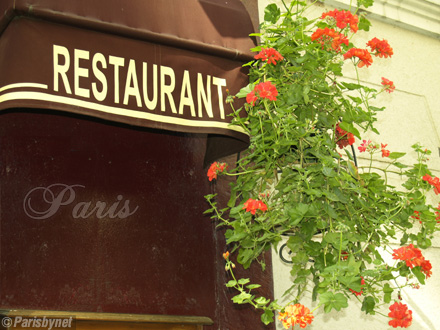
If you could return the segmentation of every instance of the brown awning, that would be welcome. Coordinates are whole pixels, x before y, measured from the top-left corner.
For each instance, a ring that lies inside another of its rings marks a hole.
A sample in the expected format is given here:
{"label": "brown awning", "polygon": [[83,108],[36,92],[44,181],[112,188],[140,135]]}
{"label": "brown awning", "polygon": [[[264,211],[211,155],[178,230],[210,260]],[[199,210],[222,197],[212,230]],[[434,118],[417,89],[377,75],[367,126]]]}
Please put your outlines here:
{"label": "brown awning", "polygon": [[138,126],[192,133],[214,134],[216,143],[208,148],[207,158],[210,159],[243,149],[248,141],[248,137],[239,127],[229,126],[231,108],[225,104],[227,89],[233,94],[247,84],[247,74],[241,65],[253,59],[249,49],[255,45],[248,35],[254,31],[249,16],[239,0],[148,0],[80,0],[70,1],[48,0],[3,0],[0,5],[0,33],[0,110],[11,108],[42,108],[82,114]]}

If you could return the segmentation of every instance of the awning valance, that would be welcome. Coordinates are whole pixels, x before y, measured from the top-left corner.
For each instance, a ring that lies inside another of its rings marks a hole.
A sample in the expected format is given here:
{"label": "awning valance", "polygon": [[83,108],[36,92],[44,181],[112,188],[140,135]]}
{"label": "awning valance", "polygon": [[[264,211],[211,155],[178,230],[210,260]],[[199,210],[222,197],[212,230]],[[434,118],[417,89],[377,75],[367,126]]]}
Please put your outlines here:
{"label": "awning valance", "polygon": [[[252,23],[240,1],[196,0],[177,1],[173,0],[131,0],[67,1],[49,0],[1,1],[0,10],[4,14],[0,21],[0,110],[11,108],[40,108],[71,112],[138,126],[192,133],[215,134],[220,145],[228,146],[229,150],[220,150],[213,154],[222,155],[242,149],[246,144],[249,137],[238,127],[229,125],[231,109],[225,103],[228,88],[234,94],[247,83],[247,75],[242,65],[253,58],[249,50],[254,44],[248,35],[252,32]],[[222,137],[231,138],[238,143],[222,143]]]}

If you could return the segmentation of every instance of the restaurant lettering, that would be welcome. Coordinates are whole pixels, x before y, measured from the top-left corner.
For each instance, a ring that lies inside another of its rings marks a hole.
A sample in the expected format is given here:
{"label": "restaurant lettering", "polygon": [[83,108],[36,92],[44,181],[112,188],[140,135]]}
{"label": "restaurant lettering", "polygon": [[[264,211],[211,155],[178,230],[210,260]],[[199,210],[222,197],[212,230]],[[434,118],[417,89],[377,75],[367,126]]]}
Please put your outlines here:
{"label": "restaurant lettering", "polygon": [[[226,85],[226,79],[200,73],[192,73],[187,70],[177,73],[172,67],[139,61],[122,57],[110,55],[106,56],[98,52],[93,53],[87,50],[79,49],[70,49],[61,45],[53,45],[53,88],[55,92],[63,92],[77,96],[102,102],[127,105],[131,102],[140,109],[155,111],[160,103],[160,111],[168,115],[181,116],[189,113],[190,117],[207,118],[219,117],[225,120],[225,112],[223,104],[223,89]],[[213,104],[213,93],[218,95],[217,101]],[[220,112],[214,115],[213,109]]]}

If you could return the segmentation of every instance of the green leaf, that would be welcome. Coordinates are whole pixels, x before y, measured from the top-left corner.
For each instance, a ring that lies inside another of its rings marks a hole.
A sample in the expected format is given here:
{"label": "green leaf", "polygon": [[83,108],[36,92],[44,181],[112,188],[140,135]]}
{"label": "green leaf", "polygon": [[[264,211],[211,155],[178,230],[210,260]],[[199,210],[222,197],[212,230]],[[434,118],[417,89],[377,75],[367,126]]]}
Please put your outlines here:
{"label": "green leaf", "polygon": [[248,85],[240,89],[240,90],[236,95],[237,98],[243,98],[247,96],[254,88],[255,85],[253,84],[248,84]]}
{"label": "green leaf", "polygon": [[247,285],[246,288],[250,290],[259,288],[260,287],[262,286],[258,284],[249,284],[251,285]]}
{"label": "green leaf", "polygon": [[242,264],[245,269],[249,268],[250,265],[253,259],[254,254],[254,250],[252,249],[240,249],[237,257],[237,261],[241,264]]}
{"label": "green leaf", "polygon": [[272,311],[268,309],[267,308],[261,316],[261,321],[266,325],[267,325],[274,321],[274,315],[273,311]]}
{"label": "green leaf", "polygon": [[373,5],[374,1],[375,0],[358,0],[357,2],[357,6],[359,7],[363,6],[363,7],[367,8]]}
{"label": "green leaf", "polygon": [[362,15],[361,15],[359,19],[358,28],[359,30],[368,31],[370,30],[371,22]]}
{"label": "green leaf", "polygon": [[238,284],[242,285],[246,284],[250,282],[250,279],[248,278],[243,278],[238,280]]}
{"label": "green leaf", "polygon": [[350,289],[355,290],[353,291],[360,292],[361,290],[361,278],[358,276],[339,276],[338,279],[340,282]]}
{"label": "green leaf", "polygon": [[329,215],[331,218],[336,219],[338,218],[338,214],[335,211],[333,207],[329,204],[324,204],[323,207],[327,215]]}
{"label": "green leaf", "polygon": [[267,6],[264,11],[264,20],[273,24],[275,24],[278,20],[280,18],[281,12],[277,5],[275,4],[271,4]]}
{"label": "green leaf", "polygon": [[[350,174],[357,180],[361,180],[358,170],[354,163],[355,162],[349,161],[347,163]],[[348,152],[347,153],[348,155]]]}
{"label": "green leaf", "polygon": [[421,271],[420,265],[411,269],[412,273],[415,275],[419,282],[420,283],[424,285],[425,283],[425,276]]}
{"label": "green leaf", "polygon": [[393,291],[393,288],[390,287],[389,283],[386,283],[384,286],[383,290],[384,294],[384,301],[385,303],[389,303],[391,300],[391,295]]}
{"label": "green leaf", "polygon": [[406,155],[406,153],[398,152],[391,152],[388,158],[393,159],[397,159],[402,157]]}
{"label": "green leaf", "polygon": [[241,292],[240,294],[233,297],[232,300],[234,303],[241,304],[247,303],[252,297],[252,295],[248,293],[244,292]]}
{"label": "green leaf", "polygon": [[322,172],[325,176],[330,177],[335,177],[336,175],[336,174],[332,168],[326,167],[324,166],[322,170]]}
{"label": "green leaf", "polygon": [[262,306],[263,306],[269,303],[270,301],[270,300],[264,297],[260,297],[256,299],[255,298],[254,302],[259,305]]}
{"label": "green leaf", "polygon": [[325,292],[320,295],[320,303],[324,305],[324,309],[326,313],[328,313],[333,309],[340,311],[342,307],[343,308],[349,307],[348,306],[347,298],[341,293],[337,293],[335,294],[332,292]]}
{"label": "green leaf", "polygon": [[375,301],[373,297],[369,296],[366,296],[363,301],[362,304],[361,310],[366,312],[366,314],[370,314],[374,315],[375,314],[374,309],[375,305]]}
{"label": "green leaf", "polygon": [[409,166],[401,163],[399,162],[394,162],[391,164],[401,169],[406,168],[410,167]]}
{"label": "green leaf", "polygon": [[344,130],[353,134],[358,138],[361,139],[361,137],[359,131],[354,127],[352,123],[348,123],[343,121],[339,123],[339,127]]}
{"label": "green leaf", "polygon": [[342,82],[340,83],[346,88],[350,90],[353,90],[362,88],[363,86],[358,84]]}
{"label": "green leaf", "polygon": [[228,287],[235,287],[233,286],[237,285],[237,281],[235,280],[229,280],[231,281],[227,281],[229,282],[225,284],[227,288]]}

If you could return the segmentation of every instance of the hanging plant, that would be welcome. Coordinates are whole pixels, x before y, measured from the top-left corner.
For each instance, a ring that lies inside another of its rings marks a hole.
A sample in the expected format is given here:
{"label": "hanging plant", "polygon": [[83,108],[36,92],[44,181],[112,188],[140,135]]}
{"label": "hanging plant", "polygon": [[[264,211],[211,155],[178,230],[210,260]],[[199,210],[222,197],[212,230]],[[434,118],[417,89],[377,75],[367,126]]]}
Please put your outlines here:
{"label": "hanging plant", "polygon": [[[440,179],[433,176],[426,164],[430,151],[418,144],[412,146],[418,160],[413,164],[404,164],[405,153],[389,150],[385,141],[362,140],[362,135],[368,132],[379,133],[375,127],[377,112],[385,110],[370,104],[382,92],[392,93],[395,88],[393,81],[382,78],[380,91],[363,85],[357,72],[370,69],[375,60],[385,61],[394,54],[388,41],[372,38],[364,48],[358,48],[349,41],[358,30],[368,30],[369,22],[355,12],[340,10],[329,11],[313,21],[305,17],[307,3],[293,0],[288,6],[283,0],[284,13],[273,3],[265,9],[265,20],[261,25],[261,45],[255,48],[255,61],[248,63],[250,83],[235,96],[229,96],[227,102],[234,108],[234,98],[246,98],[245,106],[234,110],[232,124],[242,127],[250,135],[250,144],[235,166],[214,162],[208,170],[209,180],[215,181],[219,175],[229,175],[237,177],[231,185],[231,195],[227,208],[219,208],[213,195],[205,196],[211,207],[207,211],[221,225],[227,226],[226,238],[239,263],[246,269],[255,261],[264,265],[262,254],[279,246],[286,235],[292,285],[287,292],[293,299],[285,306],[255,294],[259,284],[251,284],[249,279],[237,279],[233,271],[235,267],[228,252],[223,255],[231,278],[225,286],[237,289],[239,293],[231,299],[238,304],[250,304],[263,311],[261,319],[266,324],[273,322],[276,313],[286,329],[299,325],[302,329],[314,320],[313,311],[301,304],[305,291],[311,287],[312,297],[325,312],[346,308],[350,301],[360,300],[366,314],[375,314],[383,303],[389,306],[388,323],[394,327],[408,327],[412,321],[412,313],[400,299],[402,287],[423,284],[431,275],[431,265],[420,250],[429,247],[434,233],[439,230],[440,213],[436,207],[428,203],[427,195],[434,189],[435,194],[440,193]],[[343,64],[352,62],[358,82],[350,83],[343,79]],[[357,152],[369,159],[365,166],[357,163],[354,145],[357,138],[360,142]],[[390,247],[396,240],[400,239],[401,248]],[[392,176],[402,183],[394,186],[390,180]],[[359,5],[369,6],[373,2],[364,0]],[[380,158],[384,166],[375,165]],[[398,278],[406,279],[402,285]]]}

